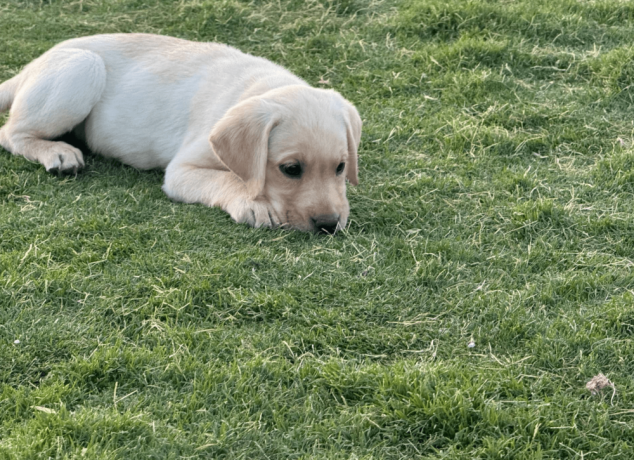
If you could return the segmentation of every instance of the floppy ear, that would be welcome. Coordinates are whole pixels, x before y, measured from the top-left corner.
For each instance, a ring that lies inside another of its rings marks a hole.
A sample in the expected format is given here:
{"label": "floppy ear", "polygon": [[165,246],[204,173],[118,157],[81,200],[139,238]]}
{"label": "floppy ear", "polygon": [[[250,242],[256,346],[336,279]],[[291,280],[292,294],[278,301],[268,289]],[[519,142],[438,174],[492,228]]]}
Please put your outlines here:
{"label": "floppy ear", "polygon": [[272,103],[257,97],[246,100],[231,108],[217,123],[212,130],[209,140],[213,150],[222,163],[245,182],[250,197],[254,198],[261,193],[264,186],[266,166],[268,155],[268,142],[270,133],[273,127],[279,122],[280,114]]}
{"label": "floppy ear", "polygon": [[360,142],[361,135],[362,121],[355,107],[351,104],[347,103],[346,125],[348,150],[347,173],[347,178],[352,185],[358,185],[358,149]]}

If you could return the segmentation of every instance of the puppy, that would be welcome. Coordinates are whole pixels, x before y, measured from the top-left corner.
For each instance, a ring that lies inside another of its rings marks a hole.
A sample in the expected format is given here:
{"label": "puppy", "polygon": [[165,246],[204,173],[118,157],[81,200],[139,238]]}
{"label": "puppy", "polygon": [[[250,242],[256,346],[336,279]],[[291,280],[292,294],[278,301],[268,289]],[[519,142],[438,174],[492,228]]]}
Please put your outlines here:
{"label": "puppy", "polygon": [[95,152],[140,169],[164,168],[165,172],[163,191],[173,200],[221,207],[237,222],[259,227],[284,227],[307,231],[333,233],[346,225],[349,209],[346,193],[346,179],[355,186],[358,182],[357,159],[362,123],[357,110],[337,92],[313,88],[292,73],[267,60],[249,55],[222,44],[193,42],[169,37],[144,34],[113,34],[77,38],[60,43],[26,66],[21,73],[0,85],[0,112],[10,109],[9,120],[0,130],[0,145],[12,153],[40,163],[49,171],[75,172],[85,166],[81,151],[55,138],[71,130]]}

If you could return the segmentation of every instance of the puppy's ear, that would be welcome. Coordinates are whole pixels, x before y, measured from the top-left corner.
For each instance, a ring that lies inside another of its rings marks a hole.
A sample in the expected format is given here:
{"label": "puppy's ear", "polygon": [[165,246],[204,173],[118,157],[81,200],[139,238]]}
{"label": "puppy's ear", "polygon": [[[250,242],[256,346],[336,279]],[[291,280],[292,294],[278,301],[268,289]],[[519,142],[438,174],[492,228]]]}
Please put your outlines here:
{"label": "puppy's ear", "polygon": [[346,103],[347,109],[345,118],[346,120],[347,138],[348,150],[347,173],[347,178],[352,185],[358,185],[358,150],[361,137],[362,121],[355,107],[351,103]]}
{"label": "puppy's ear", "polygon": [[212,130],[209,141],[215,153],[222,163],[245,182],[249,196],[254,198],[261,193],[264,186],[266,166],[268,155],[268,143],[270,132],[280,119],[280,114],[273,103],[258,97],[254,97],[246,100],[231,108],[217,123]]}

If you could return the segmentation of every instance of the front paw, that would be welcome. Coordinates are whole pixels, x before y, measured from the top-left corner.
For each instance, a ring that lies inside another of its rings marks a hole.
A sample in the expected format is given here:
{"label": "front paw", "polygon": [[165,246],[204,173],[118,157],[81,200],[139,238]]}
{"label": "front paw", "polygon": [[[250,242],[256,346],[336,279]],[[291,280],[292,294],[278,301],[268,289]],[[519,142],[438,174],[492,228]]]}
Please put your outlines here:
{"label": "front paw", "polygon": [[235,203],[227,209],[227,211],[236,223],[245,223],[255,228],[264,227],[269,227],[274,228],[280,225],[280,221],[270,203],[263,201],[256,201],[251,200],[247,201],[240,201]]}

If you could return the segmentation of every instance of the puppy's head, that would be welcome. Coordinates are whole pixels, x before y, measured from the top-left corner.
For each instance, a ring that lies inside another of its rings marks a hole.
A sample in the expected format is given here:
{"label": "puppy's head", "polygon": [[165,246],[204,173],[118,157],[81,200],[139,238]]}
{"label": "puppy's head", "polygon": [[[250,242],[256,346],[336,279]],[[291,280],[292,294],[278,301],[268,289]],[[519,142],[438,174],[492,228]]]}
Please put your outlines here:
{"label": "puppy's head", "polygon": [[275,89],[260,96],[249,98],[234,106],[214,127],[210,139],[214,152],[225,165],[244,181],[251,198],[269,201],[281,226],[307,231],[334,233],[338,229],[345,227],[350,212],[346,194],[346,178],[354,185],[358,185],[357,168],[357,152],[360,140],[362,122],[356,109],[337,92],[296,85]]}

